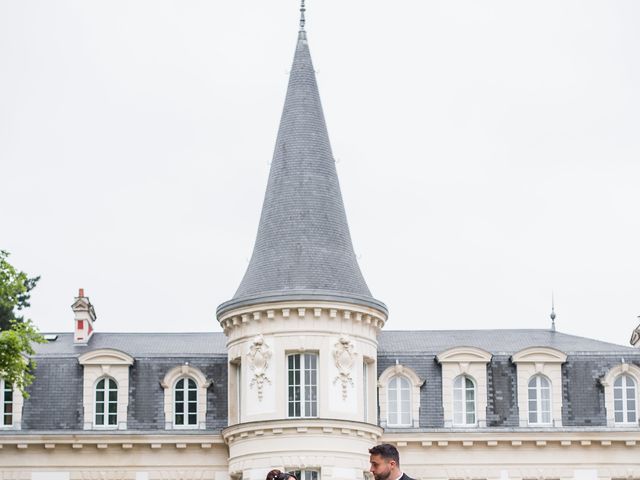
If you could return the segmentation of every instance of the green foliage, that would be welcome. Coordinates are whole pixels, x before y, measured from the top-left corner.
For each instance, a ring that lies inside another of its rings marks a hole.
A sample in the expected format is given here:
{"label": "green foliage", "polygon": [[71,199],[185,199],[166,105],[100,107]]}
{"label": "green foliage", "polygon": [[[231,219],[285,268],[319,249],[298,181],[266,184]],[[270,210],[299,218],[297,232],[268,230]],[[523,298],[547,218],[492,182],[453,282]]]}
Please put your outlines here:
{"label": "green foliage", "polygon": [[30,292],[36,285],[40,277],[29,278],[25,272],[18,271],[6,260],[9,255],[6,251],[0,250],[0,331],[10,329],[12,321],[20,322],[24,321],[23,317],[15,314],[24,308],[29,307]]}
{"label": "green foliage", "polygon": [[17,270],[6,260],[9,255],[6,251],[0,250],[0,376],[9,384],[13,384],[27,398],[26,387],[31,384],[34,378],[31,372],[35,366],[35,362],[31,361],[28,357],[34,354],[33,343],[44,343],[45,341],[31,321],[17,315],[17,311],[29,306],[30,292],[35,286],[40,277],[29,278],[26,273]]}
{"label": "green foliage", "polygon": [[0,332],[0,375],[8,384],[12,384],[21,391],[24,396],[27,397],[26,387],[32,383],[34,377],[31,372],[35,366],[35,362],[29,359],[29,356],[34,354],[33,343],[44,343],[45,340],[30,320],[19,322],[14,320],[11,325],[10,329]]}

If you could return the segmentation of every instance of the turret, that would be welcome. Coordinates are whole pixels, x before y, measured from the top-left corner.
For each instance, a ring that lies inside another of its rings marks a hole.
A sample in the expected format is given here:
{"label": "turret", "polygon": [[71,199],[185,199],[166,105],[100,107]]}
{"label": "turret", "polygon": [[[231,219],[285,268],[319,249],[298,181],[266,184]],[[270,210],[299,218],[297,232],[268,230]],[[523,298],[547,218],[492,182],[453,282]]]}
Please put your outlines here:
{"label": "turret", "polygon": [[[253,480],[262,480],[270,468],[302,469],[306,465],[322,470],[322,476],[361,480],[368,467],[368,448],[378,440],[382,431],[377,424],[376,383],[377,336],[387,319],[387,307],[372,296],[361,272],[354,252],[304,26],[304,6],[303,2],[300,29],[253,253],[245,274],[233,298],[218,307],[217,317],[226,335],[229,360],[229,427],[222,433],[230,448],[230,475]],[[315,450],[318,456],[308,457]]]}

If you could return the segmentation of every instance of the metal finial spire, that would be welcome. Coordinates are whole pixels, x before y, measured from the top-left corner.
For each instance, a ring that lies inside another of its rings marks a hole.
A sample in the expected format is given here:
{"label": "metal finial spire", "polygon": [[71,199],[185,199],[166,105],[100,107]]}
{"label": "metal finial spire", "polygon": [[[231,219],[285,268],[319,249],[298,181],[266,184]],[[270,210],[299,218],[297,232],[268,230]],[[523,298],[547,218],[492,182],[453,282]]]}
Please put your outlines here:
{"label": "metal finial spire", "polygon": [[551,312],[550,317],[552,321],[552,328],[551,326],[552,331],[556,332],[555,319],[556,317],[554,305],[554,294],[552,291],[552,308]]}
{"label": "metal finial spire", "polygon": [[306,12],[305,4],[305,0],[301,0],[300,15],[300,31],[304,31],[305,29],[305,10]]}

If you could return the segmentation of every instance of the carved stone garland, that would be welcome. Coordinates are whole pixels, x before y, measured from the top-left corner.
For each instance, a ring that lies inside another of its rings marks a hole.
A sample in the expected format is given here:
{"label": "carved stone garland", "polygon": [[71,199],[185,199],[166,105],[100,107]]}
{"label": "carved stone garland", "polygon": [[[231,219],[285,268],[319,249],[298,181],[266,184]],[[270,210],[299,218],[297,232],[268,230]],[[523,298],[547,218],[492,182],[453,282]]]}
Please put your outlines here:
{"label": "carved stone garland", "polygon": [[333,382],[335,385],[339,380],[341,383],[343,400],[346,400],[348,393],[347,387],[350,385],[354,385],[351,375],[351,371],[355,360],[354,345],[352,341],[347,336],[342,336],[334,346],[333,355],[335,365],[338,369],[338,373]]}
{"label": "carved stone garland", "polygon": [[251,371],[254,373],[250,383],[250,389],[256,384],[257,388],[258,398],[261,402],[263,395],[263,386],[265,382],[271,385],[271,382],[266,373],[268,367],[268,363],[272,355],[271,351],[268,345],[265,343],[262,335],[258,335],[253,339],[248,356]]}

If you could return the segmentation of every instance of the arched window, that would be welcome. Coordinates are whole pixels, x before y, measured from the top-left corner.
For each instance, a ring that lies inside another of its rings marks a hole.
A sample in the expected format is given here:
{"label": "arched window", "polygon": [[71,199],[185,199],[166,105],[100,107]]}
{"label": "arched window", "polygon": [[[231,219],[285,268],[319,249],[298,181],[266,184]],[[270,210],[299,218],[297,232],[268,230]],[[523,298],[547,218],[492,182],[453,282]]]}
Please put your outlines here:
{"label": "arched window", "polygon": [[529,424],[551,424],[551,385],[548,379],[541,375],[535,375],[529,380],[528,387],[528,418]]}
{"label": "arched window", "polygon": [[103,377],[96,383],[95,392],[95,425],[101,427],[117,428],[118,387],[116,381],[109,377]]}
{"label": "arched window", "polygon": [[174,387],[174,425],[181,427],[191,426],[196,427],[198,424],[198,388],[195,380],[189,377],[183,377],[177,381]]}
{"label": "arched window", "polygon": [[628,374],[622,374],[616,378],[613,385],[614,403],[614,415],[615,423],[628,423],[637,424],[637,390],[636,383],[632,376]]}
{"label": "arched window", "polygon": [[13,411],[14,413],[13,389],[11,385],[7,384],[4,380],[0,379],[0,393],[1,397],[0,404],[0,411],[1,417],[0,426],[5,427],[9,427],[13,425]]}
{"label": "arched window", "polygon": [[463,425],[467,426],[476,424],[476,390],[474,381],[469,376],[461,375],[454,379],[453,391],[454,425]]}
{"label": "arched window", "polygon": [[411,385],[408,378],[402,375],[398,375],[391,378],[388,385],[388,426],[411,426]]}

